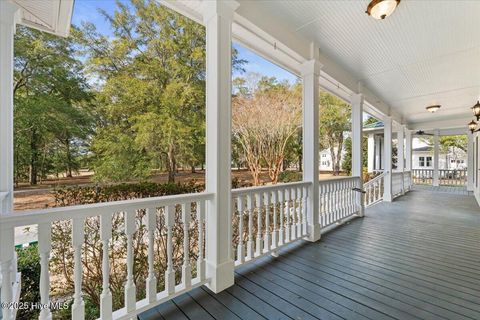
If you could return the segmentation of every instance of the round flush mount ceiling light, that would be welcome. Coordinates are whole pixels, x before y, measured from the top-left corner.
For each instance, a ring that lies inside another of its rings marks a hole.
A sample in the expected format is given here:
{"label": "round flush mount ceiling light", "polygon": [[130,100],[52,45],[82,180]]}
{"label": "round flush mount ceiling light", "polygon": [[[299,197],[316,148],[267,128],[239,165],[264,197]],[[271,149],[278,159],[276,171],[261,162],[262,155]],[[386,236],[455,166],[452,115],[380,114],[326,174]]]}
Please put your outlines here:
{"label": "round flush mount ceiling light", "polygon": [[426,110],[430,112],[430,113],[434,113],[439,110],[441,106],[439,105],[432,105],[427,107],[426,106]]}
{"label": "round flush mount ceiling light", "polygon": [[394,11],[400,2],[400,0],[372,0],[368,5],[366,13],[376,19],[381,20],[382,20],[391,15]]}

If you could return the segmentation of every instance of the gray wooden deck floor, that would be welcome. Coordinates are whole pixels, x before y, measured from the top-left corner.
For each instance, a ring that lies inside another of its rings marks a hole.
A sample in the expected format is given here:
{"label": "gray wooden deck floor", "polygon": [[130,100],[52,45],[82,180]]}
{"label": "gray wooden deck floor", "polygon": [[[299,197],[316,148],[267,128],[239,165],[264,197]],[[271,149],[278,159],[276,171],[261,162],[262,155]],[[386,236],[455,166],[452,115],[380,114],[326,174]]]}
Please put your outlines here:
{"label": "gray wooden deck floor", "polygon": [[204,288],[193,290],[141,315],[141,319],[334,319],[480,319],[480,210],[472,196],[442,193],[425,190],[415,190],[391,203],[382,203],[368,209],[365,219],[357,219],[323,236],[319,243],[300,242],[282,251],[279,258],[269,257],[238,269],[234,286],[217,295]]}

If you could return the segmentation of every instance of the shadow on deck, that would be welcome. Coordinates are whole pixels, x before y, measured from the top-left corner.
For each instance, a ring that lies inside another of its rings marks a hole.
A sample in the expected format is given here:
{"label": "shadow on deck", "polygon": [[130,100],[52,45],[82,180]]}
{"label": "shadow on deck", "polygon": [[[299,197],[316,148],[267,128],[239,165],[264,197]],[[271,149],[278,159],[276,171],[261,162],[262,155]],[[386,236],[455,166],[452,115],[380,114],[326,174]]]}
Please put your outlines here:
{"label": "shadow on deck", "polygon": [[236,285],[216,295],[204,288],[198,288],[146,312],[139,319],[249,319],[380,319],[480,319],[480,210],[472,196],[444,193],[417,189],[391,203],[381,203],[366,210],[366,218],[355,219],[342,227],[328,233],[317,243],[299,242],[283,250],[278,258],[268,257],[236,269]]}

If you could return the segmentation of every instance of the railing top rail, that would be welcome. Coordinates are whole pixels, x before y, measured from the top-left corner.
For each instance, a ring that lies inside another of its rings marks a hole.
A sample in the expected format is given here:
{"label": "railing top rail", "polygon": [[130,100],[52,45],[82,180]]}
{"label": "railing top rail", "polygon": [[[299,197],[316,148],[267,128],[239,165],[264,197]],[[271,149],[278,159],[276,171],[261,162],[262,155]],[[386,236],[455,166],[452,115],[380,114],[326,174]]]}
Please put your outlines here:
{"label": "railing top rail", "polygon": [[300,187],[307,186],[311,185],[311,182],[301,181],[300,182],[282,183],[278,184],[261,186],[253,187],[247,187],[235,189],[232,189],[232,196],[246,195],[248,194],[261,192],[265,192],[279,190],[287,189],[295,187]]}
{"label": "railing top rail", "polygon": [[324,179],[319,179],[319,183],[330,182],[340,180],[353,180],[361,178],[357,176],[338,176],[336,177]]}
{"label": "railing top rail", "polygon": [[117,201],[106,202],[91,204],[36,210],[9,213],[0,215],[0,224],[3,227],[12,227],[36,224],[76,218],[80,219],[100,215],[107,212],[112,213],[140,209],[173,205],[189,202],[209,200],[213,199],[214,193],[201,192],[203,193],[195,193],[175,195],[146,198]]}
{"label": "railing top rail", "polygon": [[367,185],[372,184],[381,179],[384,177],[385,177],[386,173],[387,172],[383,172],[383,173],[377,176],[366,182],[365,182],[364,186],[369,186]]}

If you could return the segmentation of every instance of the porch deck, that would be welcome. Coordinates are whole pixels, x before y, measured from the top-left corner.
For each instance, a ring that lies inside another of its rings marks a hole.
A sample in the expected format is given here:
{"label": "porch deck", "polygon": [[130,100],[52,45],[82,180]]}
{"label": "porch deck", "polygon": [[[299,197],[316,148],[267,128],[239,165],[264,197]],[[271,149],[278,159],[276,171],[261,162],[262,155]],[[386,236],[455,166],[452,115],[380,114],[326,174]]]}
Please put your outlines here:
{"label": "porch deck", "polygon": [[480,319],[480,210],[472,196],[416,189],[390,203],[384,202],[367,209],[365,219],[356,219],[344,226],[324,235],[319,243],[300,242],[283,250],[278,258],[268,257],[237,269],[236,285],[217,295],[204,288],[198,288],[146,312],[138,317],[142,319],[323,319]]}

